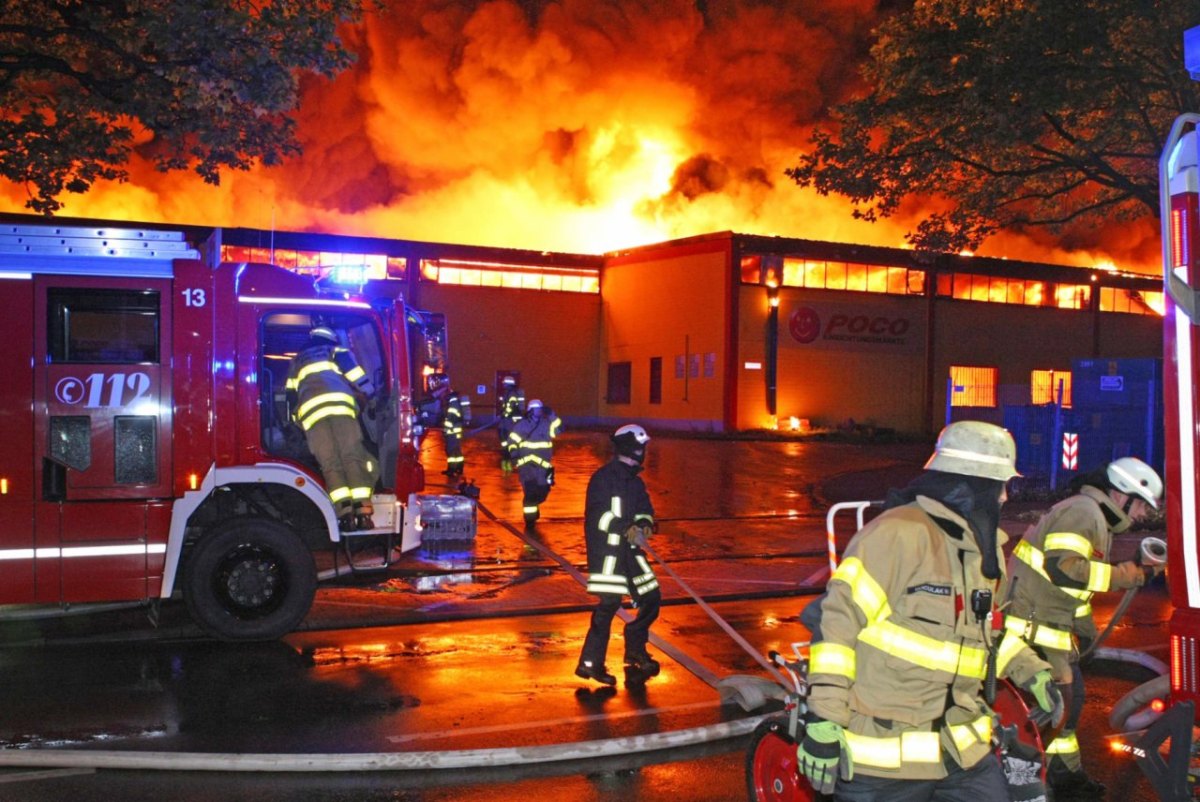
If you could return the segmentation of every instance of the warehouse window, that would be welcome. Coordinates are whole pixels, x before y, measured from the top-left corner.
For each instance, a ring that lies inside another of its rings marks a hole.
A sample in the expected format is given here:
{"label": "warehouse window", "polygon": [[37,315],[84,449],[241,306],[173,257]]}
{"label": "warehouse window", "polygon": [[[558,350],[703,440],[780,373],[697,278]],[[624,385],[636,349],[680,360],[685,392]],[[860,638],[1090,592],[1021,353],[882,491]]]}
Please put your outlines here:
{"label": "warehouse window", "polygon": [[786,257],[782,259],[776,255],[751,255],[742,258],[741,275],[743,283],[773,286],[853,291],[905,295],[922,295],[925,287],[925,274],[923,270],[894,266]]}
{"label": "warehouse window", "polygon": [[662,404],[662,357],[651,357],[649,367],[649,404]]}
{"label": "warehouse window", "polygon": [[1086,285],[1062,284],[1033,280],[1007,278],[967,273],[943,273],[936,277],[937,296],[973,301],[1049,307],[1063,309],[1088,309],[1092,289]]}
{"label": "warehouse window", "polygon": [[994,367],[968,366],[950,366],[951,390],[951,406],[976,407],[995,407],[998,369]]}
{"label": "warehouse window", "polygon": [[627,361],[609,363],[607,373],[606,402],[612,404],[631,404],[631,363]]}
{"label": "warehouse window", "polygon": [[483,262],[474,262],[440,259],[442,260],[421,260],[421,279],[443,284],[595,294],[599,294],[599,269],[565,268],[535,265],[518,265]]}
{"label": "warehouse window", "polygon": [[1100,288],[1100,311],[1149,315],[1162,315],[1164,311],[1164,301],[1162,292],[1146,292],[1113,288]]}
{"label": "warehouse window", "polygon": [[1051,370],[1033,370],[1031,376],[1031,404],[1052,404],[1057,403],[1059,383],[1062,383],[1063,397],[1063,407],[1071,407],[1071,373],[1067,371],[1049,369]]}

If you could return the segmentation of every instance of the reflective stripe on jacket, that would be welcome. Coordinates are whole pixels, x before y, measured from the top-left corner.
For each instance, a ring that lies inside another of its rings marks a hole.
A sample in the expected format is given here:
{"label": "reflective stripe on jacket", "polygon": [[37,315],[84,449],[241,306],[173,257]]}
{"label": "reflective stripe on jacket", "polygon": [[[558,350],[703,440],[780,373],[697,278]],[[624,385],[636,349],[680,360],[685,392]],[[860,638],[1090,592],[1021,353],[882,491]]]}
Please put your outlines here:
{"label": "reflective stripe on jacket", "polygon": [[286,386],[287,390],[296,394],[297,403],[294,413],[296,419],[306,431],[322,419],[331,416],[357,417],[358,405],[353,391],[351,375],[357,376],[361,385],[365,382],[365,376],[350,351],[330,345],[319,345],[303,349],[293,358]]}
{"label": "reflective stripe on jacket", "polygon": [[1079,493],[1055,504],[1024,536],[1014,549],[1009,562],[1010,580],[1013,584],[1008,616],[1022,623],[1009,630],[1043,648],[1054,666],[1056,681],[1070,681],[1068,659],[1075,649],[1072,634],[1094,639],[1097,633],[1090,602],[1094,593],[1141,586],[1144,580],[1142,570],[1130,561],[1110,565],[1112,532],[1105,514],[1107,508],[1118,521],[1123,516],[1105,492],[1085,485]]}
{"label": "reflective stripe on jacket", "polygon": [[584,525],[589,569],[588,592],[641,596],[657,588],[658,583],[642,549],[630,543],[624,534],[634,524],[652,526],[654,519],[654,511],[643,480],[639,476],[640,469],[615,459],[593,473],[587,488]]}
{"label": "reflective stripe on jacket", "polygon": [[544,414],[535,422],[529,415],[519,420],[510,433],[507,446],[513,460],[515,469],[529,463],[548,471],[552,468],[553,442],[558,435],[563,424],[556,414]]}
{"label": "reflective stripe on jacket", "polygon": [[[887,510],[854,536],[820,603],[820,637],[811,648],[809,707],[819,716],[845,726],[856,773],[924,780],[945,777],[944,755],[968,769],[991,755],[992,714],[982,699],[988,644],[983,640],[985,629],[972,613],[972,593],[993,591],[994,583],[981,576],[981,556],[965,520],[938,502],[920,495],[915,502]],[[997,675],[1022,682],[1047,666],[1024,642],[1016,639],[997,653]],[[944,529],[933,518],[946,522]]]}

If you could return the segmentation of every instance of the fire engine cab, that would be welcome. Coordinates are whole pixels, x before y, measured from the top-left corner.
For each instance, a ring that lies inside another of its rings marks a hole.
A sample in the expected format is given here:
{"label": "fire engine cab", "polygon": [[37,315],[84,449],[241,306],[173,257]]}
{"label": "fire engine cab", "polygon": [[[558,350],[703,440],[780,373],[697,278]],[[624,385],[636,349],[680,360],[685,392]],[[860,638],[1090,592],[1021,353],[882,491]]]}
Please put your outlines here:
{"label": "fire engine cab", "polygon": [[365,441],[380,463],[373,526],[353,537],[376,536],[387,543],[383,559],[419,544],[416,520],[405,520],[405,507],[425,483],[412,424],[412,385],[421,372],[412,359],[431,350],[420,338],[422,314],[406,308],[395,281],[368,281],[349,290],[326,291],[312,279],[268,264],[208,263],[180,232],[27,226],[0,229],[0,443],[0,604],[68,606],[99,602],[155,602],[181,596],[194,620],[209,634],[227,640],[272,639],[292,630],[310,609],[318,579],[316,554],[336,551],[350,536],[340,530],[319,469],[289,408],[285,386],[290,360],[316,325],[330,328],[373,379],[374,395],[360,404]]}

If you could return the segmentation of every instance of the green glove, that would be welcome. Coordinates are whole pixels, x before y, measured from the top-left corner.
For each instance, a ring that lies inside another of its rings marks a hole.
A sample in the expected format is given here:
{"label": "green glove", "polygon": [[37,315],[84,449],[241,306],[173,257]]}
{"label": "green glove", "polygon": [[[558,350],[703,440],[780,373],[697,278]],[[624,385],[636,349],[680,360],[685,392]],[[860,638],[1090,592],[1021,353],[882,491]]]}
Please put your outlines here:
{"label": "green glove", "polygon": [[1056,726],[1060,722],[1065,711],[1063,698],[1052,677],[1051,673],[1048,669],[1040,671],[1022,685],[1023,689],[1032,694],[1041,711],[1032,711],[1030,717],[1036,726],[1040,727],[1048,723]]}
{"label": "green glove", "polygon": [[820,719],[814,719],[806,725],[804,736],[797,749],[800,770],[809,781],[814,790],[823,794],[832,794],[840,772],[845,780],[853,779],[853,767],[843,727],[833,722]]}

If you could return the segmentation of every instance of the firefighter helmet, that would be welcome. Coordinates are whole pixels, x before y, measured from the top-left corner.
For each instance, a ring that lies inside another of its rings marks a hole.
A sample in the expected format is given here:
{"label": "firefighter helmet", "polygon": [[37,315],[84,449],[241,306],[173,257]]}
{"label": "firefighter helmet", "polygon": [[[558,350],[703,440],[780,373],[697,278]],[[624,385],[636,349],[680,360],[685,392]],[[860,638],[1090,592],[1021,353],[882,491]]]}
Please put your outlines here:
{"label": "firefighter helmet", "polygon": [[507,387],[515,386],[516,382],[515,376],[507,375],[502,378],[501,384]]}
{"label": "firefighter helmet", "polygon": [[538,399],[531,399],[527,404],[526,410],[530,411],[543,409],[543,402]]}
{"label": "firefighter helmet", "polygon": [[338,340],[337,336],[333,330],[326,326],[318,326],[310,329],[310,337],[314,339],[324,339],[336,344]]}
{"label": "firefighter helmet", "polygon": [[651,438],[642,426],[635,424],[628,424],[622,426],[615,431],[611,438],[615,446],[618,455],[632,459],[641,464],[645,457],[645,447]]}
{"label": "firefighter helmet", "polygon": [[1020,475],[1015,466],[1016,450],[1014,439],[1007,430],[994,424],[980,421],[958,421],[944,427],[938,437],[934,452],[925,465],[925,469],[985,478],[1003,482]]}
{"label": "firefighter helmet", "polygon": [[1111,485],[1118,491],[1127,495],[1139,497],[1148,503],[1152,508],[1157,509],[1163,490],[1163,482],[1157,473],[1147,464],[1135,457],[1122,457],[1110,463],[1107,467],[1106,474]]}

